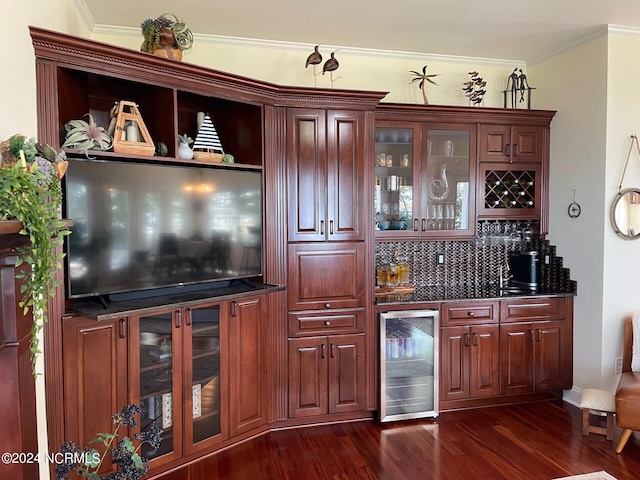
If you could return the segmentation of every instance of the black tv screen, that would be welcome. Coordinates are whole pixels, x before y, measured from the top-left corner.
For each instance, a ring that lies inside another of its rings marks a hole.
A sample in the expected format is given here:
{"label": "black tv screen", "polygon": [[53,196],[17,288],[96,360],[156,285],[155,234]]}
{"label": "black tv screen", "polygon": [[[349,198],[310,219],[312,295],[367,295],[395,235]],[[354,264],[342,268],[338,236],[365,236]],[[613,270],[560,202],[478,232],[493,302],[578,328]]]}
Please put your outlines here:
{"label": "black tv screen", "polygon": [[65,177],[64,216],[74,222],[66,244],[67,292],[69,298],[104,295],[126,292],[140,291],[254,277],[262,274],[262,171],[186,165],[182,166],[114,161],[99,161],[84,159],[69,159],[69,167]]}

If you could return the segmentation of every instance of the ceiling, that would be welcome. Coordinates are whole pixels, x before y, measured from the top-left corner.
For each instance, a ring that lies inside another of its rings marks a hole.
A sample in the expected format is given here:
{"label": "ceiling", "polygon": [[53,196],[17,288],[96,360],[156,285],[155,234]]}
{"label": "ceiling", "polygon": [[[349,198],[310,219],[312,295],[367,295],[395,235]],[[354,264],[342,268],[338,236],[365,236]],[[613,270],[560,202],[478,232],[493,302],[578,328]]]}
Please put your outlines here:
{"label": "ceiling", "polygon": [[522,61],[530,62],[561,50],[567,46],[604,30],[606,25],[629,27],[630,31],[640,30],[640,4],[635,0],[483,0],[473,2],[466,0],[329,0],[313,2],[306,0],[271,0],[267,2],[252,0],[182,0],[178,3],[172,0],[108,0],[76,0],[82,11],[98,28],[113,27],[138,27],[142,20],[169,12],[181,17],[193,33],[230,37],[369,49]]}

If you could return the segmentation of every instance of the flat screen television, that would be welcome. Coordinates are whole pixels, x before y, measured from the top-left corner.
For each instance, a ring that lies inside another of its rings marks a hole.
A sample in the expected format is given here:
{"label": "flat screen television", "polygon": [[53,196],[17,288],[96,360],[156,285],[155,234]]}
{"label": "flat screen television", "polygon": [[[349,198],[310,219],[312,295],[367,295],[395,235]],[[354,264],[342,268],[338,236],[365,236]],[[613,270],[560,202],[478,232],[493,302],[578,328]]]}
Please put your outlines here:
{"label": "flat screen television", "polygon": [[65,176],[64,216],[72,221],[71,233],[66,241],[67,297],[72,298],[102,296],[109,299],[116,294],[136,292],[150,295],[167,288],[207,286],[211,283],[262,276],[262,171],[187,165],[176,165],[89,160],[84,159],[69,159],[70,165]]}

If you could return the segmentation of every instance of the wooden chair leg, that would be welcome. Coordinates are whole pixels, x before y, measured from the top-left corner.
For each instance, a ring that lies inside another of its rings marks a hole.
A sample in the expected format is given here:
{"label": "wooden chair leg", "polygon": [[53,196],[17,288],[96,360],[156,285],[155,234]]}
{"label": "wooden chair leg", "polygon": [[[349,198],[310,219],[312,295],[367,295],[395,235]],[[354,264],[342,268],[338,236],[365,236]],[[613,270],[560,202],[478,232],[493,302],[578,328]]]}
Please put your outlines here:
{"label": "wooden chair leg", "polygon": [[607,412],[607,417],[606,424],[607,422],[606,433],[606,438],[609,442],[609,440],[613,440],[614,429],[614,425],[613,412]]}
{"label": "wooden chair leg", "polygon": [[590,416],[590,410],[587,408],[583,408],[582,413],[582,430],[583,436],[587,436],[589,435],[589,431],[590,423],[589,424]]}
{"label": "wooden chair leg", "polygon": [[624,429],[622,433],[616,448],[616,453],[621,453],[624,447],[631,435],[632,431],[631,429]]}

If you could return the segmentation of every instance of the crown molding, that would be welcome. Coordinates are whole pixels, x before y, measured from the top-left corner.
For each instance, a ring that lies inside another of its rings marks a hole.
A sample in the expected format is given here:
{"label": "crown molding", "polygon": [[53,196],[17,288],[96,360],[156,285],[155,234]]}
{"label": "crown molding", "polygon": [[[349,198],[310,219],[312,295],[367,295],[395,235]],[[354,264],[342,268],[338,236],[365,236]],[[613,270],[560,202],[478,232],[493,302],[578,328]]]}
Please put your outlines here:
{"label": "crown molding", "polygon": [[95,28],[95,22],[91,13],[86,4],[84,0],[73,0],[74,5],[75,5],[77,10],[86,26],[88,28],[89,32],[93,32]]}

